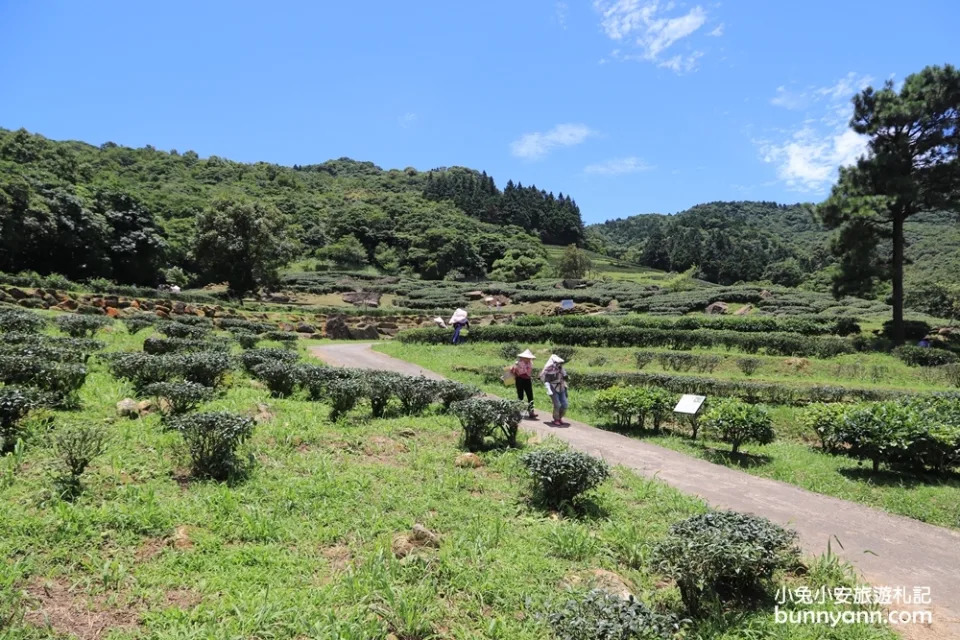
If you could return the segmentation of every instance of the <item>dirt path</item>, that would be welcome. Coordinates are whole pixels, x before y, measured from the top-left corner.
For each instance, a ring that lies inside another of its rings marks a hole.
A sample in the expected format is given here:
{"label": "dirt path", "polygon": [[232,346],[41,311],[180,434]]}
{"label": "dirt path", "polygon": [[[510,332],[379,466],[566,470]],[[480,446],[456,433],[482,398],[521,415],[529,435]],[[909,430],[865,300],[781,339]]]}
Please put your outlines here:
{"label": "dirt path", "polygon": [[[573,421],[567,428],[555,428],[538,421],[524,421],[521,427],[545,436],[553,436],[567,442],[573,447],[634,470],[646,476],[657,478],[686,493],[698,496],[715,508],[729,509],[763,516],[797,531],[803,548],[810,555],[824,554],[830,541],[833,552],[855,565],[874,587],[905,587],[910,594],[914,587],[930,587],[934,622],[932,628],[910,624],[895,628],[907,638],[960,638],[960,533],[888,513],[863,505],[809,492],[788,484],[759,477],[701,460],[648,443]],[[441,376],[410,363],[373,351],[369,343],[321,345],[311,349],[314,355],[331,365],[395,371],[411,375]]]}

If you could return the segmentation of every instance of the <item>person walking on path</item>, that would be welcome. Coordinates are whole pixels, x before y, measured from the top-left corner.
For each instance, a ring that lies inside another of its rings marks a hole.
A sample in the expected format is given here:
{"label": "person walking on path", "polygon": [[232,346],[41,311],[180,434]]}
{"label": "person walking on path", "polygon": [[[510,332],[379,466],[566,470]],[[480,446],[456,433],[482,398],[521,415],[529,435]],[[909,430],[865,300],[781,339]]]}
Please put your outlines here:
{"label": "person walking on path", "polygon": [[563,418],[568,407],[568,401],[567,374],[563,367],[564,360],[553,353],[548,360],[540,374],[540,379],[545,385],[546,390],[553,403],[553,420],[550,424],[554,426],[564,426]]}
{"label": "person walking on path", "polygon": [[457,308],[450,320],[449,324],[454,328],[454,332],[452,342],[455,346],[460,343],[460,335],[463,328],[469,326],[469,322],[466,309]]}
{"label": "person walking on path", "polygon": [[535,356],[529,349],[517,355],[517,360],[510,369],[515,379],[518,400],[523,401],[525,394],[528,404],[528,415],[529,419],[536,419],[533,397],[532,372],[532,362]]}

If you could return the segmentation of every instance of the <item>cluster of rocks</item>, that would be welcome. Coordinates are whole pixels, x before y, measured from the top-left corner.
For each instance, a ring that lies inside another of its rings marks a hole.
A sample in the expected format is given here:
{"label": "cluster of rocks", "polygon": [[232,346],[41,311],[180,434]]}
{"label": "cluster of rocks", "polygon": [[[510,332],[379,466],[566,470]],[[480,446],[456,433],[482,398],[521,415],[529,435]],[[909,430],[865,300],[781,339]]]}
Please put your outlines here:
{"label": "cluster of rocks", "polygon": [[17,287],[0,287],[0,301],[34,309],[53,309],[84,314],[96,314],[114,317],[125,317],[141,312],[151,312],[161,317],[168,318],[175,315],[193,315],[214,318],[240,315],[234,310],[217,305],[194,305],[182,301],[168,300],[146,300],[113,295],[82,294],[74,295],[53,289],[37,288],[31,292]]}

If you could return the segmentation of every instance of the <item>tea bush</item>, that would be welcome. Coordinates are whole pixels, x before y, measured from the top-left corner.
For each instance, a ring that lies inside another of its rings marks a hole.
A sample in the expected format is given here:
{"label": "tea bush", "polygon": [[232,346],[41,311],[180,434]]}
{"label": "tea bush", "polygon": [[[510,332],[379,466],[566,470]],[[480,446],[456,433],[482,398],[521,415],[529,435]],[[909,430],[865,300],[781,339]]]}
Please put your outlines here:
{"label": "tea bush", "polygon": [[260,340],[277,341],[283,343],[288,348],[293,348],[294,344],[298,339],[297,334],[292,332],[276,331],[270,331],[260,334]]}
{"label": "tea bush", "polygon": [[0,453],[6,453],[13,450],[14,446],[21,435],[21,422],[29,412],[43,404],[41,395],[33,390],[10,386],[0,387]]}
{"label": "tea bush", "polygon": [[307,392],[310,400],[319,400],[326,397],[326,388],[329,383],[335,380],[348,379],[361,379],[367,372],[340,367],[333,367],[309,364],[300,364],[297,369],[298,382]]}
{"label": "tea bush", "polygon": [[903,345],[893,349],[893,354],[902,361],[911,366],[938,366],[956,363],[960,358],[953,352],[938,348],[932,347],[921,347],[915,346]]}
{"label": "tea bush", "polygon": [[299,355],[295,352],[283,349],[266,347],[262,348],[249,349],[240,355],[240,360],[245,370],[251,373],[256,366],[265,362],[274,361],[293,363],[299,359]]}
{"label": "tea bush", "polygon": [[371,371],[364,376],[367,397],[371,405],[372,417],[381,419],[384,415],[390,400],[394,395],[397,382],[400,374],[386,371]]}
{"label": "tea bush", "polygon": [[144,329],[155,326],[158,320],[158,317],[152,314],[144,313],[139,313],[139,314],[125,318],[122,321],[130,334],[135,334]]}
{"label": "tea bush", "polygon": [[439,386],[436,381],[427,378],[423,376],[403,376],[397,380],[395,393],[401,404],[403,413],[407,415],[418,415],[424,412],[430,404],[437,400]]}
{"label": "tea bush", "polygon": [[960,387],[960,364],[956,363],[942,366],[941,369],[947,382],[956,387]]}
{"label": "tea bush", "polygon": [[195,410],[199,405],[212,399],[215,393],[213,389],[194,382],[160,382],[150,384],[143,388],[142,395],[155,398],[157,405],[164,414],[173,416],[180,415]]}
{"label": "tea bush", "polygon": [[771,419],[768,412],[762,407],[748,404],[735,399],[720,399],[711,403],[702,420],[702,427],[723,441],[731,444],[733,454],[738,453],[740,446],[746,442],[755,442],[759,444],[767,444],[773,441],[775,436]]}
{"label": "tea bush", "polygon": [[488,437],[496,439],[498,435],[509,446],[515,446],[518,429],[526,405],[520,402],[492,398],[473,397],[455,402],[451,406],[451,411],[459,420],[463,429],[463,446],[470,451],[478,451],[484,448]]}
{"label": "tea bush", "polygon": [[165,335],[172,338],[187,338],[195,340],[199,340],[206,337],[210,331],[210,328],[206,326],[195,326],[180,322],[172,321],[174,322],[166,322],[159,324],[158,330]]}
{"label": "tea bush", "polygon": [[224,377],[232,368],[233,364],[229,354],[213,351],[199,351],[199,352],[172,354],[164,357],[170,358],[175,371],[187,381],[198,383],[208,387],[217,387],[222,381]]}
{"label": "tea bush", "polygon": [[656,358],[657,354],[656,352],[644,351],[638,351],[634,354],[637,368],[642,370],[645,367]]}
{"label": "tea bush", "polygon": [[681,630],[681,621],[674,615],[654,612],[648,606],[632,597],[626,599],[599,589],[595,589],[567,601],[546,617],[557,640],[673,640]]}
{"label": "tea bush", "polygon": [[850,408],[845,414],[841,426],[842,441],[846,446],[845,452],[852,457],[871,460],[874,473],[878,471],[881,462],[892,463],[907,461],[910,445],[926,431],[922,415],[913,407],[905,402],[886,402],[865,404]]}
{"label": "tea bush", "polygon": [[577,349],[573,347],[565,345],[552,345],[551,350],[552,354],[556,355],[562,359],[566,363],[571,362],[577,353]]}
{"label": "tea bush", "polygon": [[659,388],[631,387],[616,386],[599,391],[594,399],[593,410],[600,418],[612,419],[619,428],[630,429],[636,416],[639,429],[645,429],[647,416],[652,419],[654,430],[658,432],[664,419],[669,416],[674,405],[674,394]]}
{"label": "tea bush", "polygon": [[572,506],[582,494],[594,489],[609,477],[610,471],[608,465],[602,460],[578,451],[542,448],[524,454],[520,459],[530,472],[534,485],[535,497],[548,507],[559,509],[565,506]]}
{"label": "tea bush", "polygon": [[500,346],[498,350],[498,354],[503,360],[514,361],[518,355],[523,351],[523,347],[516,343],[508,343]]}
{"label": "tea bush", "polygon": [[244,331],[234,331],[232,334],[234,338],[241,347],[245,349],[253,349],[260,340],[260,337],[255,333]]}
{"label": "tea bush", "polygon": [[813,431],[820,441],[822,450],[828,453],[835,453],[841,448],[843,440],[842,426],[843,420],[848,409],[846,405],[835,403],[818,403],[806,407],[800,415],[800,423],[809,431]]}
{"label": "tea bush", "polygon": [[14,385],[30,387],[49,393],[52,399],[57,405],[65,408],[76,406],[77,402],[76,393],[84,383],[87,375],[87,368],[81,363],[48,361],[42,358],[23,355],[0,355],[0,381],[7,385]]}
{"label": "tea bush", "polygon": [[16,309],[0,309],[0,332],[15,332],[36,333],[43,329],[47,323],[47,319],[39,314],[29,312]]}
{"label": "tea bush", "polygon": [[[32,343],[18,344],[12,344],[0,343],[0,355],[7,356],[29,357],[52,362],[64,362],[85,363],[89,357],[90,353],[81,350],[65,348],[55,343],[43,341],[37,341]],[[44,334],[33,334],[39,336]]]}
{"label": "tea bush", "polygon": [[795,533],[784,529],[764,518],[728,511],[705,513],[674,524],[666,537],[654,546],[651,556],[653,563],[663,573],[676,581],[683,602],[690,614],[699,616],[715,605],[748,604],[758,601],[769,593],[775,571],[790,569],[799,563],[799,555]]}
{"label": "tea bush", "polygon": [[[923,339],[930,334],[932,329],[931,325],[924,321],[916,320],[903,320],[904,330],[904,338],[908,341],[916,342]],[[883,323],[881,333],[884,337],[894,339],[893,330],[893,321],[889,320]]]}
{"label": "tea bush", "polygon": [[55,483],[60,497],[66,500],[71,500],[77,497],[82,491],[81,477],[91,462],[105,451],[107,439],[105,433],[102,428],[91,425],[78,425],[60,429],[54,436],[54,448],[63,465],[64,470],[54,478]]}
{"label": "tea bush", "polygon": [[96,332],[112,323],[110,319],[104,316],[99,316],[68,314],[60,315],[55,318],[55,323],[60,330],[72,337],[77,338],[88,338],[93,336]]}
{"label": "tea bush", "polygon": [[353,409],[366,392],[364,381],[358,377],[343,377],[330,380],[325,387],[325,400],[331,405],[330,420],[335,421]]}
{"label": "tea bush", "polygon": [[297,366],[288,362],[278,361],[266,361],[255,366],[253,370],[254,377],[265,384],[274,397],[286,397],[293,394],[299,379]]}
{"label": "tea bush", "polygon": [[757,358],[739,358],[735,361],[738,367],[744,375],[749,376],[753,375],[762,365],[762,361]]}
{"label": "tea bush", "polygon": [[225,481],[242,470],[242,461],[239,455],[239,448],[249,437],[252,433],[254,422],[251,418],[230,412],[210,412],[181,415],[171,420],[170,426],[181,434],[187,446],[192,464],[192,473],[197,477]]}
{"label": "tea bush", "polygon": [[153,355],[141,352],[115,352],[99,356],[106,362],[111,373],[115,378],[129,380],[139,392],[152,383],[171,381],[179,375],[170,356]]}
{"label": "tea bush", "polygon": [[437,395],[442,405],[444,411],[448,411],[453,403],[471,398],[480,394],[481,390],[477,387],[450,380],[439,380],[436,385],[437,389]]}
{"label": "tea bush", "polygon": [[150,354],[159,354],[208,351],[229,352],[231,347],[230,343],[222,339],[199,340],[187,338],[170,338],[148,337],[143,344],[143,351]]}

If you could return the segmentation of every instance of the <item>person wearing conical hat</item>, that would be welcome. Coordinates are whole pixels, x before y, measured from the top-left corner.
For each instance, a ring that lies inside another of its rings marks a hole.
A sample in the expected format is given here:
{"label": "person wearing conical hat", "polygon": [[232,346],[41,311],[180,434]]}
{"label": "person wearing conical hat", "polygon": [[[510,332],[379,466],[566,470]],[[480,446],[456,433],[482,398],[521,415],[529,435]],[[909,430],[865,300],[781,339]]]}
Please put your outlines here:
{"label": "person wearing conical hat", "polygon": [[519,354],[516,361],[510,370],[514,376],[518,399],[523,402],[525,394],[528,404],[528,417],[535,420],[537,416],[534,409],[532,378],[532,362],[535,356],[529,349],[527,349]]}
{"label": "person wearing conical hat", "polygon": [[564,360],[553,353],[548,360],[541,372],[540,377],[553,403],[553,420],[550,424],[554,426],[562,426],[566,424],[562,420],[566,412],[568,405],[567,373],[563,367]]}

